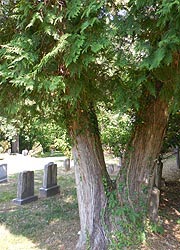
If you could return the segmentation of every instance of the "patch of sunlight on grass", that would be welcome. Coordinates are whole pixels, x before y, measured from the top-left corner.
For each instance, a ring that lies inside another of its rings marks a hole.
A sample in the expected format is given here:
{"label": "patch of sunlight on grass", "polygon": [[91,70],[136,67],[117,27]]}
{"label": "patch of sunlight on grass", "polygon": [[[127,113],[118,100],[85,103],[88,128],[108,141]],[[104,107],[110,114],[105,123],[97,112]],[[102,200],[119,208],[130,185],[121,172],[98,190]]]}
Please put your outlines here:
{"label": "patch of sunlight on grass", "polygon": [[10,232],[4,225],[0,225],[0,249],[5,250],[46,250],[41,248],[39,248],[31,241],[25,237],[24,237],[20,235],[15,235]]}
{"label": "patch of sunlight on grass", "polygon": [[74,203],[74,197],[71,195],[66,198],[63,200],[67,203]]}

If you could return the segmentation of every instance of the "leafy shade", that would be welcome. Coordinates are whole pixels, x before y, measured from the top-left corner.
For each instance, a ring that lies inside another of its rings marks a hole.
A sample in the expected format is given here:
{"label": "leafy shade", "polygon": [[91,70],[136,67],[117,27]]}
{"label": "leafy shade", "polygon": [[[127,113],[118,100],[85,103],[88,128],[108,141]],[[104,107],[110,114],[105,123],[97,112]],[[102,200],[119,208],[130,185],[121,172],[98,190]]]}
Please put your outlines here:
{"label": "leafy shade", "polygon": [[117,63],[121,63],[120,61],[123,55],[126,54],[126,69],[128,66],[128,73],[127,85],[131,85],[133,90],[137,87],[137,99],[134,99],[134,107],[136,103],[141,95],[146,91],[150,93],[153,96],[160,94],[168,100],[172,99],[171,104],[173,109],[177,110],[180,103],[180,88],[179,75],[180,69],[179,64],[180,26],[180,16],[179,1],[160,1],[158,2],[153,0],[139,1],[141,0],[131,1],[131,0],[124,4],[118,4],[115,6],[114,23],[115,28],[120,37],[119,40],[119,45],[121,49],[117,52]]}
{"label": "leafy shade", "polygon": [[[1,89],[0,100],[3,101],[5,96],[11,97],[11,103],[5,102],[6,112],[15,113],[17,114],[22,112],[22,104],[24,109],[27,108],[33,109],[35,104],[36,110],[46,108],[48,105],[55,110],[59,110],[58,115],[66,116],[62,111],[67,103],[71,103],[69,111],[73,111],[80,98],[96,102],[108,97],[108,88],[110,91],[114,83],[110,78],[109,64],[106,57],[111,48],[112,48],[108,33],[108,27],[106,24],[105,6],[105,1],[89,1],[85,2],[79,1],[64,1],[53,4],[53,2],[29,1],[22,0],[12,4],[14,6],[13,10],[9,7],[7,13],[3,12],[3,19],[7,16],[13,20],[13,26],[14,33],[9,37],[4,37],[0,51],[1,59],[0,74],[1,80],[0,91]],[[3,10],[7,9],[9,3],[2,5]],[[9,88],[13,89],[10,95]]]}

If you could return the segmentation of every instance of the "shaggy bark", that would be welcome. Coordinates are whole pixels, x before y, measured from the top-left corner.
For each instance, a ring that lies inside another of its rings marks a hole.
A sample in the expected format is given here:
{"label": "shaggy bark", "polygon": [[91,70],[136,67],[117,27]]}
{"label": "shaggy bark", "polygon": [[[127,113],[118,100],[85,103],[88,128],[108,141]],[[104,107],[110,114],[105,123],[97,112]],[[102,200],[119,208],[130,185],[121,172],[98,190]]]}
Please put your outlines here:
{"label": "shaggy bark", "polygon": [[168,103],[164,100],[162,100],[159,95],[157,98],[147,97],[146,105],[142,107],[138,117],[139,121],[135,129],[135,131],[131,141],[129,149],[125,157],[124,164],[121,175],[120,174],[119,182],[125,182],[126,193],[128,196],[128,200],[131,206],[135,207],[140,210],[139,204],[143,201],[148,207],[151,201],[150,199],[155,179],[155,168],[157,161],[161,148],[167,125],[168,121]]}
{"label": "shaggy bark", "polygon": [[105,215],[107,199],[106,197],[104,185],[105,183],[110,184],[110,179],[106,169],[102,148],[100,140],[99,135],[96,117],[93,110],[90,111],[90,113],[81,110],[77,110],[76,119],[73,120],[71,128],[71,135],[74,141],[73,156],[75,164],[75,172],[77,191],[78,203],[79,207],[80,225],[81,226],[80,237],[76,249],[81,250],[89,249],[94,250],[102,249],[103,250],[107,249],[107,242],[105,230],[105,226],[106,222]]}

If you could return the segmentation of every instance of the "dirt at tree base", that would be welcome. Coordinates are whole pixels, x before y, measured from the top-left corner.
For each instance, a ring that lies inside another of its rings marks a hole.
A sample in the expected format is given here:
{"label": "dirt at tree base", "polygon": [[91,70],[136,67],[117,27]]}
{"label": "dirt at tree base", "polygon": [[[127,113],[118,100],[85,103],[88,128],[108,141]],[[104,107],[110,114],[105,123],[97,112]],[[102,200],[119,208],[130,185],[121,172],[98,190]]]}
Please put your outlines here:
{"label": "dirt at tree base", "polygon": [[146,247],[140,248],[143,250],[180,250],[180,169],[177,168],[176,159],[177,158],[173,157],[164,162],[163,167],[163,177],[165,181],[165,185],[162,189],[161,192],[159,212],[160,224],[161,222],[163,232],[159,233],[152,233],[148,235]]}
{"label": "dirt at tree base", "polygon": [[146,247],[142,247],[141,250],[179,250],[180,248],[180,201],[179,197],[180,191],[180,182],[168,182],[165,187],[163,191],[161,192],[160,205],[159,210],[160,220],[162,227],[163,232],[159,233],[153,233],[149,234],[147,240]]}

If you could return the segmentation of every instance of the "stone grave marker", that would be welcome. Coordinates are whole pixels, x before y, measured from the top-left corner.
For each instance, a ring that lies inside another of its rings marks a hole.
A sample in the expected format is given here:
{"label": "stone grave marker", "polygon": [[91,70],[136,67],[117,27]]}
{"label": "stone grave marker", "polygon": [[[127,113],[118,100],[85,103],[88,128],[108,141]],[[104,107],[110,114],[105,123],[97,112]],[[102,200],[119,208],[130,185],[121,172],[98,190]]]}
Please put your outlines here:
{"label": "stone grave marker", "polygon": [[29,150],[26,149],[22,150],[22,154],[23,156],[27,156],[28,155],[28,151]]}
{"label": "stone grave marker", "polygon": [[0,183],[8,182],[7,181],[7,164],[1,164],[0,167]]}
{"label": "stone grave marker", "polygon": [[34,171],[24,171],[19,173],[18,182],[17,194],[17,198],[13,199],[13,202],[18,205],[21,205],[32,202],[33,201],[35,201],[39,198],[36,196],[34,196]]}
{"label": "stone grave marker", "polygon": [[158,188],[154,187],[153,187],[150,199],[149,210],[150,219],[153,223],[157,223],[158,221],[158,210],[159,206],[160,190]]}
{"label": "stone grave marker", "polygon": [[64,160],[63,164],[65,171],[69,171],[70,169],[70,159],[68,158]]}
{"label": "stone grave marker", "polygon": [[60,189],[58,185],[57,184],[57,164],[55,164],[52,162],[49,163],[44,166],[43,187],[41,187],[39,191],[40,191],[40,197],[43,198],[55,195],[59,193],[60,193]]}

